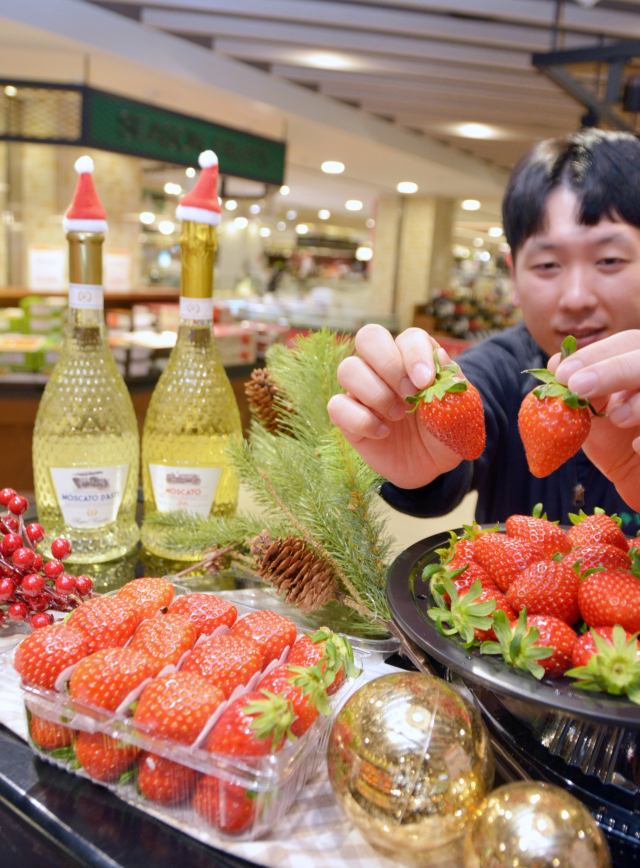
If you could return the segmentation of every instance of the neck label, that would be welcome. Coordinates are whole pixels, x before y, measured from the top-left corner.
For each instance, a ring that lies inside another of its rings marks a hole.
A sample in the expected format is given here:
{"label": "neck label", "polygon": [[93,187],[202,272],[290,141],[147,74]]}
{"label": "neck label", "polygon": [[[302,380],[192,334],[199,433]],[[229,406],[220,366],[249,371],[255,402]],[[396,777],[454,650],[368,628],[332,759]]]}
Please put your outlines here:
{"label": "neck label", "polygon": [[102,310],[104,306],[103,293],[103,287],[98,285],[77,284],[71,283],[69,286],[69,306],[73,308],[85,309]]}
{"label": "neck label", "polygon": [[180,316],[182,319],[203,320],[213,320],[213,298],[195,298],[187,297],[180,295]]}

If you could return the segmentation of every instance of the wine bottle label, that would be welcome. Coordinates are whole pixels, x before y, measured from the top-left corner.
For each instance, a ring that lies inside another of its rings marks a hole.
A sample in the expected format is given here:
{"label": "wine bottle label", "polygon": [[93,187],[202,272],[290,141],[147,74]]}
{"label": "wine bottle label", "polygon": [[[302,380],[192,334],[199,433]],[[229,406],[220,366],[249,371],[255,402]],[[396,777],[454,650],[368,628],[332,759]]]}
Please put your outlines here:
{"label": "wine bottle label", "polygon": [[103,293],[103,287],[98,285],[80,284],[71,283],[69,286],[69,306],[73,308],[102,310],[104,306]]}
{"label": "wine bottle label", "polygon": [[82,528],[98,527],[116,520],[126,483],[129,469],[129,464],[99,468],[50,468],[52,479],[65,524],[71,527]]}
{"label": "wine bottle label", "polygon": [[190,467],[149,464],[149,468],[157,511],[164,512],[183,509],[206,516],[210,513],[222,471],[221,467]]}
{"label": "wine bottle label", "polygon": [[213,320],[213,298],[193,298],[180,295],[180,318],[199,320]]}

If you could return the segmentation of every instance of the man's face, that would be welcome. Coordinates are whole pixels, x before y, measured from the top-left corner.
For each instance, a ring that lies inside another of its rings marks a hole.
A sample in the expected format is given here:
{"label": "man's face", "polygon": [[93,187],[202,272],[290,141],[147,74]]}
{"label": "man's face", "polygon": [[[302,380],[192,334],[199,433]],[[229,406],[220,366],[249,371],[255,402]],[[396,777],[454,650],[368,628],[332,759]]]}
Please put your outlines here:
{"label": "man's face", "polygon": [[595,227],[578,223],[579,209],[578,199],[572,191],[561,187],[554,191],[547,199],[546,225],[538,235],[530,237],[518,251],[514,272],[516,303],[521,304],[525,322],[530,333],[548,355],[558,352],[565,337],[570,334],[576,336],[578,348],[624,330],[640,328],[640,229],[627,223],[602,219]]}

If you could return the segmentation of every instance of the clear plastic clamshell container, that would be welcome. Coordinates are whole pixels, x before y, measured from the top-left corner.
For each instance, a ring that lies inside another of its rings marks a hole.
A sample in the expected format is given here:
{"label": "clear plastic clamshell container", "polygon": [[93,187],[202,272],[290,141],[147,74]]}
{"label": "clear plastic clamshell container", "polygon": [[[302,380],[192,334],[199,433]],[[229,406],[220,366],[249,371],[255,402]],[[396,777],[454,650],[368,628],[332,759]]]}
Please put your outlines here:
{"label": "clear plastic clamshell container", "polygon": [[[215,843],[216,839],[252,840],[270,833],[292,805],[300,791],[325,759],[330,730],[338,710],[363,681],[361,676],[347,681],[335,695],[329,698],[332,711],[329,716],[320,716],[298,740],[289,742],[277,753],[259,757],[234,757],[206,751],[207,736],[212,724],[235,697],[256,688],[253,682],[235,692],[219,709],[193,744],[187,745],[149,732],[128,713],[112,713],[71,698],[67,691],[57,692],[26,684],[22,686],[31,746],[38,756],[62,768],[102,784],[126,801],[206,843]],[[34,716],[67,728],[65,740],[76,739],[80,733],[102,734],[117,741],[119,747],[130,746],[131,765],[115,781],[105,782],[90,776],[77,760],[72,744],[45,750],[34,742],[31,736]],[[174,787],[187,795],[177,804],[160,803],[144,797],[138,788],[135,771],[137,762],[155,762],[153,756],[176,762]],[[194,805],[194,783],[202,780],[202,775],[209,776],[205,798],[198,801],[199,812]],[[254,609],[238,605],[238,618]],[[361,668],[360,654],[355,650],[355,663]]]}

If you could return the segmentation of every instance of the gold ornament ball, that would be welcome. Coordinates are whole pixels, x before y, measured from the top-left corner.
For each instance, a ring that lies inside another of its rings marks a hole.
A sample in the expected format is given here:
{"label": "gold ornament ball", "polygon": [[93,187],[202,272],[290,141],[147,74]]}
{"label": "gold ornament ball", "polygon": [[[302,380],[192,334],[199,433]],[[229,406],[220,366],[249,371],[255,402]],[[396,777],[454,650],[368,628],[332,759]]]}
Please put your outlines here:
{"label": "gold ornament ball", "polygon": [[452,687],[440,679],[413,671],[383,676],[365,685],[346,702],[333,725],[328,746],[328,770],[335,795],[347,815],[371,844],[388,851],[418,854],[446,845],[459,838],[493,783],[494,762],[487,731],[476,709]]}
{"label": "gold ornament ball", "polygon": [[522,781],[501,786],[491,793],[480,807],[478,815],[467,831],[464,850],[465,868],[611,868],[611,857],[606,839],[587,808],[577,799],[558,787],[546,783]]}

